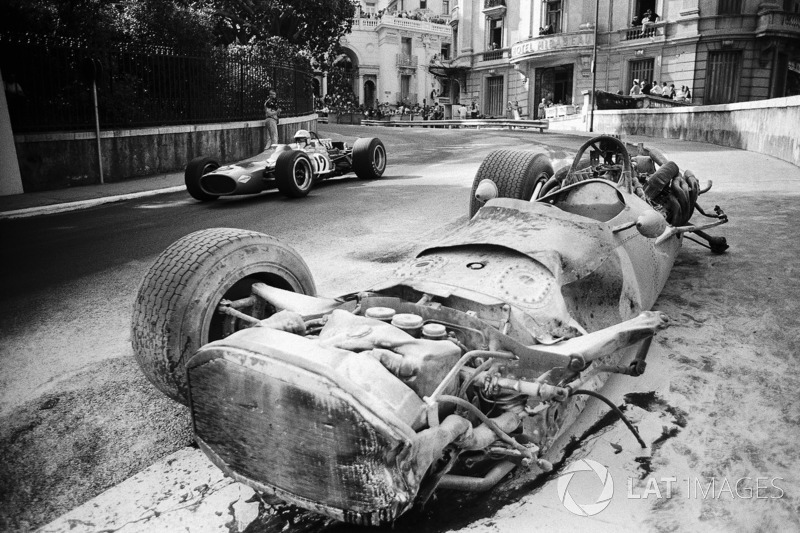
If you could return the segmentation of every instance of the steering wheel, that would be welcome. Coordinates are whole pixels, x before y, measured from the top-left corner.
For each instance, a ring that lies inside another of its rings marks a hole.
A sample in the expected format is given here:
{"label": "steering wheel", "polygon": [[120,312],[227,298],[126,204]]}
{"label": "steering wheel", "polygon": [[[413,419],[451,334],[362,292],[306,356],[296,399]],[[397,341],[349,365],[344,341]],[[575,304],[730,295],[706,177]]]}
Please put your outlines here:
{"label": "steering wheel", "polygon": [[[630,156],[623,142],[614,137],[603,135],[589,140],[580,147],[564,180],[564,186],[568,185],[609,172],[622,172],[618,182],[627,186],[629,192],[632,192],[632,166]],[[603,156],[603,162],[595,166],[591,166],[587,169],[578,170],[581,159],[586,150],[591,147]]]}

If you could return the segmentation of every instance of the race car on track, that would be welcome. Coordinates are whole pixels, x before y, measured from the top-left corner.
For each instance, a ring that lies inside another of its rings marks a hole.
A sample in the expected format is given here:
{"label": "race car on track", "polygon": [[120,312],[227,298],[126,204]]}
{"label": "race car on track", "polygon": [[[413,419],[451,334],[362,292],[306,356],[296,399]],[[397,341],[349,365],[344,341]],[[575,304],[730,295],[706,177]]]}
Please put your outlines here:
{"label": "race car on track", "polygon": [[[687,233],[704,238],[715,253],[728,248],[724,238],[705,235],[704,230],[728,221],[719,207],[707,214],[696,203],[703,190],[691,170],[681,170],[660,151],[627,145],[614,137],[600,136],[579,147],[572,165],[555,172],[546,154],[498,149],[487,156],[474,177],[469,221],[429,244],[395,271],[391,279],[373,288],[335,298],[319,298],[308,266],[292,248],[276,238],[250,231],[216,228],[189,234],[165,249],[145,276],[136,299],[132,327],[133,352],[148,379],[166,395],[189,406],[197,444],[216,466],[234,479],[300,507],[345,522],[369,525],[390,523],[416,505],[424,505],[437,490],[486,491],[518,467],[536,475],[549,470],[565,444],[571,426],[591,395],[611,406],[644,448],[647,444],[622,412],[598,391],[610,374],[642,375],[653,334],[669,325],[664,313],[650,311],[665,284]],[[689,223],[693,213],[713,219],[702,226]]]}
{"label": "race car on track", "polygon": [[354,172],[360,179],[378,179],[384,174],[387,161],[385,147],[378,138],[358,138],[351,147],[345,142],[319,138],[316,133],[299,129],[294,136],[294,143],[273,145],[255,157],[232,165],[222,166],[212,157],[198,157],[189,162],[185,171],[185,184],[190,196],[201,201],[210,201],[226,196],[253,194],[276,188],[287,197],[298,198],[306,196],[317,181]]}

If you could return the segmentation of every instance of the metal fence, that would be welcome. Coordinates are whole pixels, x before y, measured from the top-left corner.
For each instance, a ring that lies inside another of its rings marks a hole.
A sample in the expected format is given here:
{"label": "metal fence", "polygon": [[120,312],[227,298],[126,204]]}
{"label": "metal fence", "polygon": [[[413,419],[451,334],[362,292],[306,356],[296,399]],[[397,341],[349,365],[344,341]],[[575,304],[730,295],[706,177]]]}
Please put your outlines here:
{"label": "metal fence", "polygon": [[264,118],[264,103],[269,88],[276,89],[282,116],[295,116],[313,112],[312,73],[291,62],[279,62],[260,57],[253,51],[218,49],[192,53],[181,52],[161,47],[138,47],[122,44],[99,48],[71,40],[26,36],[0,36],[0,67],[5,81],[13,80],[22,91],[14,94],[7,93],[13,131],[17,133],[93,129],[95,124],[93,86],[96,82],[99,119],[101,129],[256,120]]}

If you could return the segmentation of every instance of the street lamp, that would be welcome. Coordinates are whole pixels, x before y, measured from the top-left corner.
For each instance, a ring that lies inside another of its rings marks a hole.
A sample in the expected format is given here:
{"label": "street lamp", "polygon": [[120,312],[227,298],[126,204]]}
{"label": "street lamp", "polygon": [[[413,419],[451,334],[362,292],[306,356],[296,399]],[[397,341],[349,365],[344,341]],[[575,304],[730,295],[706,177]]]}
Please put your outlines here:
{"label": "street lamp", "polygon": [[590,119],[589,132],[593,132],[594,111],[596,95],[595,96],[596,84],[596,67],[598,24],[599,16],[599,4],[600,0],[596,0],[596,5],[594,29],[593,51],[592,56],[592,84],[590,104]]}

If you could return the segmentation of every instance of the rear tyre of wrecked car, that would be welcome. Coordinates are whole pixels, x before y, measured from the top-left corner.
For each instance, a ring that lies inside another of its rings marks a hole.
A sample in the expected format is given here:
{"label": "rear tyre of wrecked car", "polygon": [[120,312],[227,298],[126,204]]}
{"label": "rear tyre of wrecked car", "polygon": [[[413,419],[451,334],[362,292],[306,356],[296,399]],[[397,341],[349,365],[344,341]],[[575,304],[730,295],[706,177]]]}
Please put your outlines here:
{"label": "rear tyre of wrecked car", "polygon": [[[159,256],[144,277],[135,300],[132,321],[132,343],[135,357],[146,377],[163,393],[174,400],[186,404],[188,396],[185,366],[189,358],[204,344],[223,337],[224,316],[216,311],[220,301],[247,298],[251,293],[251,285],[256,282],[308,295],[315,295],[315,286],[308,266],[294,249],[271,236],[255,232],[228,228],[213,228],[192,233],[173,243]],[[268,309],[259,318],[265,318],[274,310]],[[246,308],[241,310],[249,314],[253,311]]]}
{"label": "rear tyre of wrecked car", "polygon": [[185,171],[185,186],[190,195],[197,200],[202,201],[212,201],[218,199],[219,196],[209,194],[203,191],[200,185],[200,180],[202,176],[219,168],[218,162],[209,157],[198,157],[189,162]]}
{"label": "rear tyre of wrecked car", "polygon": [[480,182],[485,179],[491,179],[498,187],[498,197],[518,199],[529,201],[535,193],[539,197],[544,186],[554,173],[551,161],[546,155],[514,150],[495,150],[488,155],[479,168],[473,182],[471,193],[469,211],[470,217],[474,216],[483,204],[474,196]]}
{"label": "rear tyre of wrecked car", "polygon": [[385,148],[381,140],[377,138],[364,138],[355,140],[352,153],[353,169],[359,179],[377,179],[381,177],[385,170],[387,161]]}
{"label": "rear tyre of wrecked car", "polygon": [[310,191],[314,183],[314,176],[313,165],[309,157],[302,151],[293,150],[280,153],[276,161],[275,176],[279,191],[286,196],[292,198],[298,198],[305,197]]}

